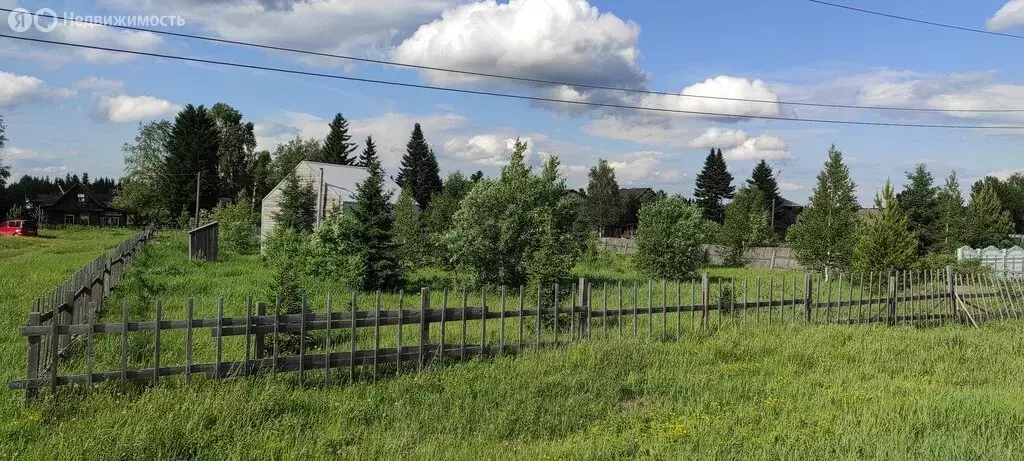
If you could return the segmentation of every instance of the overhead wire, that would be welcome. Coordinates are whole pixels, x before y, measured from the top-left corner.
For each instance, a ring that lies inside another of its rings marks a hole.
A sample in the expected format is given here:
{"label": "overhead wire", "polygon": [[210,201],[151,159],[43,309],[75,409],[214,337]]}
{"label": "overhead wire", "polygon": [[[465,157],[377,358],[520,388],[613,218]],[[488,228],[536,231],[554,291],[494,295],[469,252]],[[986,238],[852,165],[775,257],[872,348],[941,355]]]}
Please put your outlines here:
{"label": "overhead wire", "polygon": [[[119,24],[89,21],[72,17],[67,17],[60,20],[133,31],[226,44],[276,51],[376,64],[395,67],[448,73],[537,84],[575,87],[596,90],[613,91],[637,94],[742,102],[758,104],[771,104],[791,106],[852,109],[884,111],[929,112],[938,113],[1005,113],[1024,112],[1024,108],[1014,109],[952,109],[866,105],[745,98],[672,92],[553,80],[526,77],[407,63],[377,59],[264,44],[186,33],[169,31]],[[18,13],[49,18],[35,13],[18,11]],[[15,12],[14,10],[0,7],[0,11]]]}
{"label": "overhead wire", "polygon": [[0,38],[77,48],[168,59],[173,60],[247,69],[317,77],[398,87],[439,91],[452,93],[476,95],[571,105],[632,110],[648,112],[742,119],[754,119],[810,123],[873,126],[961,129],[1015,130],[1024,129],[1023,125],[975,125],[933,124],[806,118],[749,114],[721,113],[717,112],[651,107],[589,101],[570,100],[499,92],[447,87],[342,75],[244,63],[117,48],[15,35],[0,34]]}

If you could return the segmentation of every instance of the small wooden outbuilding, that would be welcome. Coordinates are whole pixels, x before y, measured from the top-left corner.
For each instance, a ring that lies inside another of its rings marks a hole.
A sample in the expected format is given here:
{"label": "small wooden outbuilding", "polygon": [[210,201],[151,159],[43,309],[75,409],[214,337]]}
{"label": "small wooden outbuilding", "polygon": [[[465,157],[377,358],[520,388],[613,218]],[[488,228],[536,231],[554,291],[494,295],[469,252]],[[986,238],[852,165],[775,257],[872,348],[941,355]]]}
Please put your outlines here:
{"label": "small wooden outbuilding", "polygon": [[218,261],[218,250],[219,226],[217,221],[215,221],[188,231],[189,243],[189,259],[193,260],[201,258],[208,262],[214,262]]}

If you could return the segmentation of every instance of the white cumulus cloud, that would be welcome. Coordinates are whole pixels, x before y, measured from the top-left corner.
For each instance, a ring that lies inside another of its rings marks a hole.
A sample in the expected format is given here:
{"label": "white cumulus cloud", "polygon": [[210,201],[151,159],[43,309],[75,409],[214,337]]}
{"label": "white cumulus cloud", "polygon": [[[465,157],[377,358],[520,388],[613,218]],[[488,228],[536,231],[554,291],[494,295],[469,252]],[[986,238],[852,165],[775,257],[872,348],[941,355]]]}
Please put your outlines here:
{"label": "white cumulus cloud", "polygon": [[[505,165],[509,163],[511,153],[517,138],[505,137],[493,134],[483,134],[465,138],[458,137],[448,140],[444,145],[444,151],[451,156],[474,164],[496,166]],[[528,159],[533,149],[534,143],[531,137],[518,138],[527,144],[525,155]]]}
{"label": "white cumulus cloud", "polygon": [[[459,6],[445,11],[440,19],[421,26],[394,50],[393,57],[398,62],[460,69],[558,81],[568,81],[592,84],[637,86],[645,84],[647,78],[638,66],[639,50],[636,43],[641,29],[634,23],[622,20],[610,12],[602,12],[584,0],[511,0],[506,3],[485,0]],[[476,77],[440,72],[429,72],[424,75],[434,82],[471,81]]]}
{"label": "white cumulus cloud", "polygon": [[708,129],[703,133],[689,142],[688,146],[692,148],[732,148],[743,144],[748,138],[747,134],[741,130],[714,127]]}
{"label": "white cumulus cloud", "polygon": [[1024,26],[1024,0],[1010,0],[1004,5],[991,17],[986,20],[986,27],[990,30],[996,31],[1005,30],[1021,26]]}
{"label": "white cumulus cloud", "polygon": [[166,100],[151,96],[144,95],[140,96],[119,95],[103,97],[99,101],[96,108],[96,113],[102,120],[115,123],[133,122],[158,118],[171,115],[181,110],[181,106],[172,103]]}
{"label": "white cumulus cloud", "polygon": [[769,134],[763,134],[756,137],[748,139],[738,146],[724,152],[723,156],[728,160],[742,161],[745,160],[757,160],[762,159],[769,160],[788,159],[793,157],[785,140],[777,136]]}
{"label": "white cumulus cloud", "polygon": [[74,90],[63,88],[53,88],[48,86],[41,80],[35,76],[20,75],[8,72],[0,71],[0,107],[6,107],[36,100],[49,100],[73,97],[75,94]]}
{"label": "white cumulus cloud", "polygon": [[[751,80],[746,78],[721,75],[686,87],[677,95],[654,94],[645,96],[640,104],[645,107],[703,113],[740,115],[740,118],[754,116],[778,116],[780,112],[779,99],[775,92],[764,82],[758,79]],[[766,101],[761,102],[738,101],[734,99]],[[709,96],[714,98],[698,97],[692,96]],[[731,99],[713,99],[715,98],[730,98]]]}

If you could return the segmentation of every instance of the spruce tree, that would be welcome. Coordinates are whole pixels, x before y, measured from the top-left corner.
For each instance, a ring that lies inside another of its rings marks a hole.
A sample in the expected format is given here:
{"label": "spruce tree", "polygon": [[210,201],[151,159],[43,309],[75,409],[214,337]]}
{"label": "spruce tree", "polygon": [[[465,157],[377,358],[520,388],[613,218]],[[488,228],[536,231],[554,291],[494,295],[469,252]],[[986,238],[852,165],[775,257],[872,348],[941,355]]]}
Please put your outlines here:
{"label": "spruce tree", "polygon": [[735,190],[732,184],[733,177],[729,172],[725,161],[720,149],[716,152],[712,149],[707,157],[703,168],[696,178],[696,188],[694,194],[697,205],[701,208],[704,218],[721,224],[724,220],[724,200],[732,198]]}
{"label": "spruce tree", "polygon": [[853,250],[856,243],[856,231],[858,206],[854,195],[855,185],[850,176],[848,167],[843,163],[842,154],[834,144],[830,148],[824,169],[817,175],[817,182],[808,205],[788,232],[787,238],[799,262],[805,267],[817,270],[825,270],[827,276],[830,269],[850,267]]}
{"label": "spruce tree", "polygon": [[785,225],[780,218],[782,212],[781,207],[781,198],[777,181],[773,169],[763,158],[753,169],[751,178],[747,180],[747,184],[756,188],[761,191],[765,210],[771,214],[774,210],[774,220],[770,215],[770,220],[774,225],[774,232],[781,232]]}
{"label": "spruce tree", "polygon": [[735,195],[734,200],[725,208],[725,220],[721,230],[721,239],[719,243],[725,247],[723,258],[726,266],[735,267],[740,267],[744,265],[744,255],[747,248],[758,246],[770,239],[770,219],[769,212],[764,209],[764,194],[756,187],[752,185],[745,186]]}
{"label": "spruce tree", "polygon": [[212,209],[217,202],[219,190],[218,155],[220,144],[220,136],[215,121],[205,107],[188,104],[177,116],[166,145],[167,156],[164,169],[168,182],[167,195],[171,216],[176,216],[184,212],[194,214],[197,174],[200,180],[199,205],[201,209]]}
{"label": "spruce tree", "polygon": [[1010,212],[1004,211],[995,188],[991,185],[985,185],[972,191],[971,201],[968,210],[968,221],[969,225],[968,244],[975,248],[984,248],[990,246],[998,246],[1006,239],[1013,230],[1013,225]]}
{"label": "spruce tree", "polygon": [[919,240],[919,244],[916,254],[922,256],[933,250],[939,238],[938,220],[939,216],[938,203],[936,197],[937,189],[934,185],[934,179],[924,164],[918,163],[913,171],[905,173],[909,183],[904,185],[904,190],[896,196],[902,210],[907,214],[910,230],[916,234]]}
{"label": "spruce tree", "polygon": [[298,234],[305,234],[312,231],[316,220],[315,212],[316,194],[310,185],[301,183],[295,174],[291,173],[286,177],[281,193],[281,197],[278,203],[278,209],[273,216],[278,226],[287,228]]}
{"label": "spruce tree", "polygon": [[938,213],[938,238],[936,244],[936,251],[948,254],[952,254],[957,248],[967,243],[967,210],[958,179],[955,171],[951,171],[944,185],[936,192],[936,198]]}
{"label": "spruce tree", "polygon": [[351,138],[348,132],[348,122],[339,112],[329,125],[330,131],[324,140],[319,153],[315,160],[321,162],[342,165],[354,165],[358,159],[352,154],[357,148],[356,144],[349,142]]}
{"label": "spruce tree", "polygon": [[436,156],[425,140],[420,124],[416,123],[412,132],[410,140],[407,144],[407,150],[401,161],[401,166],[398,174],[394,179],[400,187],[409,187],[414,198],[422,210],[427,210],[432,197],[441,192],[442,185]]}
{"label": "spruce tree", "polygon": [[854,254],[854,267],[860,272],[885,272],[906,270],[912,268],[918,249],[918,239],[910,228],[909,219],[900,202],[896,197],[889,181],[887,181],[883,189],[875,198],[875,207],[879,212],[868,217],[860,227],[857,245]]}
{"label": "spruce tree", "polygon": [[428,155],[423,160],[418,172],[418,177],[414,191],[416,200],[419,204],[421,210],[427,210],[433,198],[441,193],[443,185],[441,180],[438,162],[435,154],[433,150],[429,148]]}
{"label": "spruce tree", "polygon": [[391,193],[384,190],[384,173],[371,138],[367,138],[367,144],[361,155],[361,160],[368,172],[368,176],[357,188],[353,213],[356,223],[355,239],[360,250],[359,255],[362,271],[361,289],[366,290],[387,290],[397,288],[402,283],[402,272],[398,256],[398,250],[393,237],[394,225],[393,207],[390,203]]}
{"label": "spruce tree", "polygon": [[483,171],[479,170],[475,172],[470,176],[470,181],[475,183],[476,182],[480,181],[484,176]]}
{"label": "spruce tree", "polygon": [[599,236],[607,236],[607,230],[619,224],[622,210],[622,206],[619,187],[616,181],[614,171],[605,159],[599,159],[598,164],[589,170],[587,192],[585,200],[586,217],[590,228],[598,230]]}

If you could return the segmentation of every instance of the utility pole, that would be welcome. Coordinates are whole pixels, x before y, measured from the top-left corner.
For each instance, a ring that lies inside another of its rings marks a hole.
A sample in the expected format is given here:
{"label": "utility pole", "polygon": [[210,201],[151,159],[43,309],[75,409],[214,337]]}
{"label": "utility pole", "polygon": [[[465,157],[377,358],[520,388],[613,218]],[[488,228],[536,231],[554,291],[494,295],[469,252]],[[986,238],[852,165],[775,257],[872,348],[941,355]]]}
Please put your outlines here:
{"label": "utility pole", "polygon": [[200,194],[201,174],[200,170],[197,174],[196,194],[195,209],[195,224],[194,228],[199,228],[199,210]]}
{"label": "utility pole", "polygon": [[[770,227],[773,233],[775,232],[774,219],[775,221],[776,202],[778,201],[778,197],[774,197],[772,201],[771,216],[771,223]],[[778,186],[778,179],[781,175],[782,171],[781,169],[776,172],[775,177],[776,183]]]}

